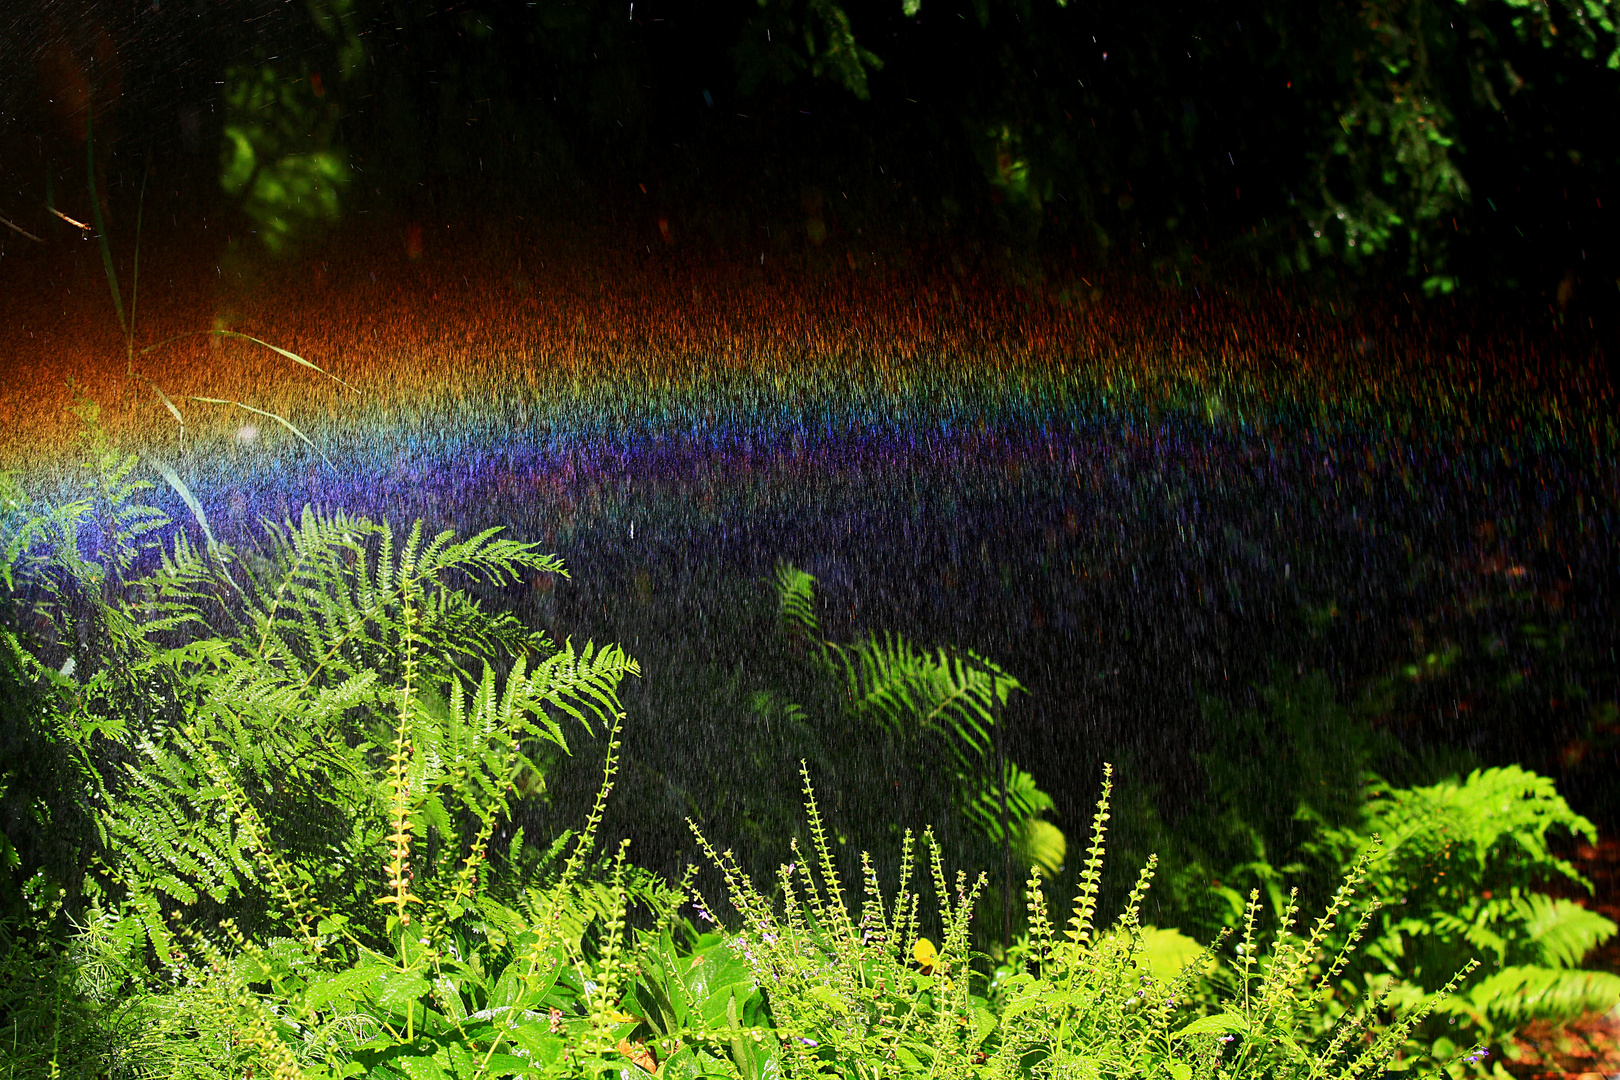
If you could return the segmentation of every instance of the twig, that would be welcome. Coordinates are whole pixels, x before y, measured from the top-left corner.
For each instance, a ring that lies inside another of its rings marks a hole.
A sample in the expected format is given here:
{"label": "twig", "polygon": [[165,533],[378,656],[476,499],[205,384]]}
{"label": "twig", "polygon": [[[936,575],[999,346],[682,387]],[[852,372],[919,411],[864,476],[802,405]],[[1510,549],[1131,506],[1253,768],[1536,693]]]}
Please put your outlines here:
{"label": "twig", "polygon": [[92,226],[72,218],[53,207],[47,207],[49,212],[66,222],[88,233],[93,231]]}
{"label": "twig", "polygon": [[0,223],[27,238],[36,242],[43,243],[43,240],[10,221],[0,216]]}

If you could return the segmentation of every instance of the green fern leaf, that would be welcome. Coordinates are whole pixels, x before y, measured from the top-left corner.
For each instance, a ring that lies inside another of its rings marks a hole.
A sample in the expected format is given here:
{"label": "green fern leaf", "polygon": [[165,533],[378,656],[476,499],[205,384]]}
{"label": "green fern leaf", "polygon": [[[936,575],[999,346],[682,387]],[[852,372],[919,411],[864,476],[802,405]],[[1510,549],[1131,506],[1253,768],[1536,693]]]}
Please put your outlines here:
{"label": "green fern leaf", "polygon": [[1516,913],[1529,939],[1539,953],[1542,964],[1555,968],[1577,968],[1587,954],[1613,937],[1618,929],[1614,922],[1567,899],[1551,897],[1545,894],[1533,893],[1515,900]]}
{"label": "green fern leaf", "polygon": [[1521,1024],[1536,1020],[1563,1021],[1588,1013],[1606,1013],[1620,1003],[1620,976],[1608,972],[1574,971],[1532,966],[1512,966],[1496,971],[1469,987],[1465,998],[1475,1013],[1487,1016],[1498,1024]]}
{"label": "green fern leaf", "polygon": [[814,611],[814,590],[816,579],[811,575],[784,562],[776,567],[775,580],[779,601],[780,616],[789,634],[814,641],[819,639],[820,631],[818,621]]}

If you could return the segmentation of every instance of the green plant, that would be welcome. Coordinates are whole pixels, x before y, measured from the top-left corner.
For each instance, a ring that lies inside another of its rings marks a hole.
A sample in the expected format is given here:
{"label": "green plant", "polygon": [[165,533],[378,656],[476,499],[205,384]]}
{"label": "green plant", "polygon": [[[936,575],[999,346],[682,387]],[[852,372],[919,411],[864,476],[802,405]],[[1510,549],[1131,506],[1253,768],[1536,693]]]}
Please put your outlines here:
{"label": "green plant", "polygon": [[[815,577],[786,563],[775,572],[780,620],[789,637],[804,646],[820,676],[832,684],[836,706],[845,718],[905,748],[905,756],[921,765],[936,787],[944,787],[954,809],[984,843],[986,856],[993,850],[1023,868],[1034,864],[1047,879],[1058,874],[1067,852],[1066,838],[1058,827],[1042,817],[1055,809],[1052,800],[1018,764],[1004,760],[997,738],[1011,695],[1024,688],[998,665],[970,651],[918,649],[899,634],[872,634],[845,645],[823,639],[815,610]],[[783,710],[798,710],[771,697],[768,704]]]}
{"label": "green plant", "polygon": [[[306,510],[297,524],[269,525],[268,545],[242,554],[211,539],[201,546],[136,497],[151,484],[130,478],[137,462],[100,442],[93,408],[85,411],[93,444],[90,496],[14,524],[0,568],[14,620],[0,629],[15,686],[44,688],[37,710],[16,719],[71,764],[41,825],[51,831],[75,816],[92,823],[69,858],[52,869],[104,944],[97,956],[129,965],[124,1002],[158,1000],[134,1022],[147,1036],[164,1030],[160,1016],[183,986],[192,1036],[259,1057],[276,1075],[342,1073],[358,1060],[385,1071],[483,1038],[520,1039],[513,1007],[570,1004],[566,1022],[600,1034],[614,1027],[605,987],[618,978],[627,899],[671,906],[671,891],[617,859],[605,867],[589,862],[602,801],[559,872],[526,858],[506,815],[520,777],[543,771],[537,750],[568,750],[562,722],[609,723],[609,777],[617,759],[617,683],[639,669],[619,648],[556,646],[510,617],[486,614],[453,580],[501,582],[564,570],[554,558],[489,531],[459,542],[448,531],[430,539],[340,512]],[[512,1063],[482,1043],[481,1076]],[[534,1053],[563,1046],[547,1033]],[[491,846],[505,826],[504,858]]]}
{"label": "green plant", "polygon": [[1347,971],[1346,993],[1382,992],[1393,1002],[1409,1002],[1428,993],[1466,956],[1483,958],[1481,970],[1435,1010],[1436,1022],[1408,1052],[1432,1060],[1445,1059],[1463,1039],[1505,1048],[1515,1028],[1532,1020],[1564,1021],[1588,1012],[1605,1012],[1620,1001],[1620,975],[1579,968],[1587,953],[1616,934],[1615,923],[1568,900],[1540,891],[1545,880],[1558,878],[1590,891],[1590,883],[1553,851],[1549,834],[1555,830],[1595,841],[1593,823],[1573,812],[1549,779],[1512,766],[1474,771],[1466,779],[1410,789],[1381,788],[1370,796],[1357,826],[1324,830],[1313,850],[1339,864],[1367,845],[1369,834],[1383,837],[1384,857],[1371,865],[1368,891],[1384,902],[1371,921],[1361,964]]}
{"label": "green plant", "polygon": [[195,981],[172,969],[176,982],[154,984],[138,941],[137,926],[93,905],[75,922],[64,912],[65,893],[44,872],[37,872],[22,886],[29,903],[25,911],[9,910],[0,918],[0,1059],[5,1077],[100,1078],[150,1077],[209,1078],[226,1076],[219,1063],[230,1060],[228,1033],[206,1022],[208,1003],[199,998]]}
{"label": "green plant", "polygon": [[[137,328],[140,246],[144,209],[146,179],[144,173],[137,205],[135,245],[133,254],[129,303],[127,314],[96,184],[95,142],[92,109],[86,114],[87,183],[96,235],[114,309],[124,341],[126,358],[126,390],[136,376],[135,361],[171,343],[188,338],[207,336],[247,341],[323,375],[356,394],[357,389],[302,356],[247,334],[217,326],[208,330],[187,332],[170,336],[144,347],[137,348]],[[306,434],[284,417],[235,400],[188,395],[185,399],[205,404],[233,406],[276,421],[316,452],[320,452]],[[174,400],[146,376],[142,378],[178,424],[177,445],[184,447],[185,418]],[[195,509],[196,503],[175,474],[164,465],[159,468],[171,486]],[[322,454],[329,467],[332,463]]]}
{"label": "green plant", "polygon": [[[972,909],[984,881],[969,887],[960,874],[954,893],[945,877],[939,846],[926,836],[943,934],[938,950],[921,935],[921,895],[910,890],[914,851],[909,832],[903,845],[899,890],[886,906],[869,859],[863,855],[863,900],[858,918],[850,914],[827,834],[806,771],[803,778],[812,849],[803,853],[794,841],[795,861],[780,868],[776,885],[784,905],[781,914],[755,889],[729,852],[717,852],[694,824],[700,844],[725,877],[730,899],[743,921],[731,948],[745,956],[759,984],[766,987],[774,1038],[761,1049],[786,1076],[870,1075],[898,1064],[900,1072],[918,1072],[971,1055],[993,1024],[981,1001],[974,1012],[965,957]],[[957,1021],[966,1015],[975,1018],[964,1034]]]}
{"label": "green plant", "polygon": [[1254,704],[1244,708],[1210,695],[1200,701],[1206,751],[1197,755],[1205,783],[1205,798],[1176,807],[1174,815],[1161,823],[1156,806],[1127,804],[1128,831],[1147,831],[1164,862],[1161,903],[1168,905],[1173,924],[1202,936],[1242,920],[1249,887],[1258,884],[1273,916],[1284,910],[1291,881],[1301,883],[1312,900],[1324,903],[1346,866],[1336,862],[1311,876],[1302,849],[1323,828],[1356,824],[1365,800],[1369,775],[1393,756],[1393,741],[1367,723],[1363,714],[1338,702],[1323,671],[1298,672],[1278,665],[1267,682],[1254,688]]}
{"label": "green plant", "polygon": [[[336,221],[340,216],[340,197],[352,178],[346,157],[332,142],[338,119],[337,107],[311,91],[309,73],[294,76],[265,61],[256,65],[236,65],[226,70],[224,147],[221,158],[220,183],[226,194],[235,198],[242,211],[257,225],[259,239],[271,253],[280,253],[288,247],[302,227]],[[346,24],[353,20],[346,10],[341,16]],[[318,72],[313,83],[320,86]]]}
{"label": "green plant", "polygon": [[[1167,978],[1154,975],[1144,960],[1154,934],[1139,919],[1155,865],[1150,858],[1118,921],[1105,933],[1095,923],[1111,791],[1111,768],[1097,810],[1073,915],[1063,932],[1053,927],[1032,873],[1029,938],[992,985],[981,982],[969,953],[971,913],[984,876],[971,886],[963,873],[948,880],[938,844],[926,838],[942,944],[923,937],[921,894],[910,891],[912,845],[907,835],[898,890],[887,900],[866,858],[859,914],[850,909],[806,772],[804,778],[812,847],[778,872],[779,908],[753,887],[730,852],[717,852],[694,830],[721,871],[742,924],[729,947],[746,958],[765,999],[760,1015],[772,1021],[770,1032],[743,1032],[784,1077],[914,1075],[949,1076],[1248,1077],[1376,1075],[1393,1061],[1408,1033],[1444,996],[1432,995],[1390,1023],[1372,1006],[1320,1030],[1315,999],[1343,969],[1367,921],[1350,926],[1347,943],[1335,951],[1330,943],[1366,870],[1359,863],[1307,934],[1294,932],[1295,907],[1289,907],[1269,951],[1257,929],[1258,896],[1250,897],[1236,958],[1223,962],[1220,939]],[[743,1076],[765,1075],[765,1062],[750,1073],[740,1052],[731,1061]],[[1201,999],[1199,987],[1216,987]]]}
{"label": "green plant", "polygon": [[626,1013],[640,1022],[616,1049],[645,1069],[662,1069],[665,1075],[726,1074],[728,1065],[749,1080],[756,1080],[779,1069],[779,1049],[765,1006],[765,997],[754,970],[732,939],[722,933],[692,934],[690,943],[679,945],[669,923],[656,932],[642,934],[636,958],[636,980],[622,1002]]}
{"label": "green plant", "polygon": [[[1279,671],[1258,693],[1261,708],[1241,710],[1206,701],[1213,750],[1202,757],[1210,787],[1209,805],[1171,824],[1161,838],[1172,845],[1170,921],[1196,933],[1243,918],[1244,892],[1254,885],[1273,913],[1286,909],[1292,887],[1320,899],[1381,836],[1384,855],[1367,867],[1366,904],[1377,903],[1365,943],[1322,1001],[1322,1022],[1375,994],[1406,1003],[1421,999],[1474,958],[1484,963],[1416,1030],[1402,1055],[1416,1066],[1432,1066],[1453,1056],[1458,1046],[1475,1040],[1497,1051],[1510,1049],[1513,1030],[1533,1020],[1560,1022],[1588,1011],[1605,1012],[1620,996],[1620,978],[1580,969],[1583,956],[1616,932],[1610,921],[1545,891],[1548,880],[1589,889],[1569,863],[1555,856],[1554,837],[1595,837],[1592,824],[1569,807],[1550,780],[1519,768],[1475,770],[1465,779],[1403,789],[1377,777],[1375,766],[1431,776],[1448,762],[1443,754],[1416,760],[1368,724],[1366,712],[1339,705],[1322,674]],[[1441,651],[1401,678],[1438,677],[1450,659]],[[1375,707],[1388,698],[1387,679],[1371,697]]]}
{"label": "green plant", "polygon": [[[13,1033],[53,1033],[49,1055],[36,1046],[25,1067],[56,1076],[65,1060],[158,1075],[429,1078],[592,1076],[638,1068],[671,1076],[1021,1076],[1362,1075],[1385,1066],[1439,999],[1429,996],[1386,1023],[1381,990],[1358,1012],[1321,1023],[1320,995],[1343,972],[1371,912],[1330,949],[1368,862],[1362,859],[1309,935],[1293,935],[1291,904],[1270,955],[1262,955],[1251,894],[1238,958],[1212,971],[1214,947],[1165,980],[1147,959],[1182,947],[1140,921],[1152,860],[1111,931],[1094,925],[1111,786],[1105,785],[1068,931],[1052,928],[1036,871],[1029,876],[1029,939],[993,986],[974,968],[971,917],[986,878],[947,877],[940,844],[926,835],[933,897],[912,890],[913,843],[903,843],[899,892],[886,899],[865,856],[859,914],[851,913],[828,831],[801,765],[812,842],[776,878],[781,908],[753,888],[735,857],[700,840],[723,874],[742,925],[725,935],[687,933],[675,913],[686,893],[634,869],[623,846],[604,860],[593,853],[619,759],[618,682],[638,669],[619,649],[557,647],[512,619],[483,612],[454,582],[562,571],[555,559],[487,532],[462,541],[313,509],[268,530],[266,546],[239,552],[211,539],[199,546],[136,496],[152,485],[131,478],[136,462],[97,442],[91,410],[92,482],[87,497],[53,510],[5,517],[6,649],[18,684],[41,686],[35,734],[73,765],[75,790],[52,808],[93,822],[57,899],[41,866],[29,867],[35,931],[0,957],[11,969],[44,955],[55,998],[5,1006]],[[539,749],[567,750],[563,721],[607,725],[606,775],[584,827],[535,854],[509,818],[521,775],[543,770]],[[892,649],[888,657],[845,665],[898,724],[923,701],[923,717],[950,716],[931,692],[994,693],[1012,680],[970,683],[946,655],[908,687],[882,689],[920,655]],[[1007,796],[1039,809],[1038,788],[1006,773]],[[651,929],[633,928],[634,904],[650,911]],[[36,615],[62,637],[19,628]]]}
{"label": "green plant", "polygon": [[[857,42],[849,17],[841,6],[829,0],[805,0],[802,11],[795,11],[796,3],[780,1],[760,4],[762,18],[751,20],[731,53],[738,72],[739,91],[747,96],[767,81],[790,83],[807,67],[815,78],[827,77],[861,100],[869,98],[868,71],[882,69],[881,58]],[[916,13],[915,0],[907,0],[907,14]],[[793,42],[803,40],[804,48],[802,56]]]}
{"label": "green plant", "polygon": [[[261,54],[254,63],[229,65],[222,79],[224,123],[219,175],[221,188],[254,223],[259,240],[273,255],[285,252],[305,231],[340,219],[342,195],[352,180],[347,154],[335,138],[342,111],[338,89],[359,79],[365,65],[362,16],[354,0],[310,0],[307,10],[323,43],[313,41],[295,70]],[[327,61],[326,79],[318,68],[322,57]]]}

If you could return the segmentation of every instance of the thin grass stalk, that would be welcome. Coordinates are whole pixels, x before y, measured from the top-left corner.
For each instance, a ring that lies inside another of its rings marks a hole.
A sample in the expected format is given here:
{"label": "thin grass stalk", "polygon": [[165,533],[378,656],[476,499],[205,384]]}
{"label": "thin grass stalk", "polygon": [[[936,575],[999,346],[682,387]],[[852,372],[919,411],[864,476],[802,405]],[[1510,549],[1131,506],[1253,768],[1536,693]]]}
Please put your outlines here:
{"label": "thin grass stalk", "polygon": [[144,196],[149,175],[149,162],[143,172],[142,184],[138,201],[135,244],[132,271],[132,292],[128,326],[126,336],[126,384],[131,374],[134,354],[133,344],[137,330],[137,321],[140,250],[144,215]]}
{"label": "thin grass stalk", "polygon": [[100,203],[100,197],[95,180],[95,143],[93,129],[93,103],[87,110],[86,128],[87,176],[92,214],[105,269],[120,330],[126,340],[126,350],[132,349],[132,332],[125,315],[121,294]]}

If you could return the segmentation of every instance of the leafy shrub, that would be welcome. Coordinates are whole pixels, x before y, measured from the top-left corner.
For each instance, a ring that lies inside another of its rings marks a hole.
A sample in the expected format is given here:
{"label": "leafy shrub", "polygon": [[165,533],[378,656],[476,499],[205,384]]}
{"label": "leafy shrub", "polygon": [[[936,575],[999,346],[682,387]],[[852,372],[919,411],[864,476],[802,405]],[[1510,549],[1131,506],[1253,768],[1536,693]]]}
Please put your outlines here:
{"label": "leafy shrub", "polygon": [[1552,850],[1549,834],[1555,830],[1596,841],[1595,826],[1570,808],[1549,779],[1513,766],[1473,771],[1466,779],[1410,789],[1380,789],[1370,795],[1357,826],[1325,830],[1312,849],[1339,864],[1367,846],[1370,836],[1381,836],[1385,855],[1371,866],[1368,893],[1382,901],[1370,924],[1361,964],[1347,972],[1346,994],[1384,993],[1395,1004],[1417,1001],[1471,956],[1484,960],[1481,970],[1435,1010],[1438,1023],[1408,1051],[1422,1059],[1450,1057],[1461,1039],[1506,1047],[1514,1028],[1534,1020],[1565,1021],[1588,1012],[1605,1012],[1620,1001],[1620,975],[1579,969],[1587,953],[1616,934],[1615,923],[1566,899],[1553,897],[1537,887],[1553,877],[1590,889],[1590,883]]}
{"label": "leafy shrub", "polygon": [[[1446,775],[1456,764],[1441,753],[1419,762],[1371,727],[1364,712],[1338,704],[1324,675],[1279,670],[1258,693],[1258,708],[1240,710],[1206,702],[1214,749],[1204,757],[1211,803],[1163,833],[1171,852],[1169,919],[1194,933],[1242,920],[1247,886],[1258,886],[1272,913],[1285,909],[1292,884],[1308,897],[1322,899],[1366,851],[1379,844],[1385,854],[1369,866],[1363,905],[1378,904],[1365,942],[1322,1003],[1322,1023],[1376,995],[1407,1004],[1421,1000],[1476,957],[1483,963],[1413,1036],[1401,1054],[1411,1068],[1433,1067],[1475,1040],[1500,1052],[1511,1051],[1513,1031],[1532,1021],[1562,1022],[1586,1012],[1606,1012],[1620,997],[1620,977],[1579,969],[1585,955],[1616,933],[1611,921],[1544,890],[1549,880],[1589,890],[1591,886],[1554,850],[1558,838],[1596,838],[1593,824],[1572,810],[1550,780],[1517,767],[1486,769],[1428,786],[1397,787],[1378,777],[1375,764],[1409,774]],[[1496,1065],[1482,1058],[1475,1063],[1483,1072]]]}
{"label": "leafy shrub", "polygon": [[[904,749],[897,757],[910,764],[908,786],[925,795],[921,802],[941,804],[966,827],[957,841],[970,865],[1036,867],[1044,880],[1060,873],[1068,851],[1066,835],[1045,816],[1056,809],[1052,799],[1023,768],[1000,752],[997,724],[1004,725],[1010,697],[1024,688],[997,664],[972,652],[942,647],[925,651],[897,633],[871,634],[846,644],[824,639],[815,610],[815,577],[787,563],[777,568],[776,583],[781,625],[807,656],[823,708],[834,710],[850,725]],[[781,712],[803,712],[799,705],[771,694],[759,704]],[[987,886],[997,901],[988,906],[999,910],[1008,899],[999,896],[1013,881]],[[886,778],[899,786],[898,770],[886,770]]]}
{"label": "leafy shrub", "polygon": [[[1549,880],[1591,888],[1554,850],[1557,837],[1595,838],[1593,824],[1573,811],[1548,779],[1516,767],[1475,770],[1464,779],[1407,788],[1394,787],[1371,772],[1375,757],[1412,769],[1351,710],[1337,704],[1323,676],[1281,673],[1260,694],[1263,709],[1231,712],[1212,704],[1217,750],[1206,757],[1214,806],[1171,836],[1180,865],[1173,868],[1172,918],[1191,930],[1242,919],[1244,885],[1258,885],[1272,912],[1285,908],[1291,882],[1313,898],[1323,896],[1380,837],[1383,855],[1369,866],[1364,905],[1377,904],[1363,944],[1321,1003],[1322,1024],[1378,995],[1407,1005],[1423,999],[1473,958],[1483,963],[1417,1030],[1401,1054],[1410,1067],[1433,1067],[1475,1040],[1499,1052],[1512,1050],[1512,1032],[1531,1021],[1562,1022],[1586,1012],[1604,1012],[1620,999],[1620,977],[1579,969],[1585,955],[1616,932],[1611,921],[1544,890]],[[1483,1057],[1474,1063],[1482,1071],[1496,1068]]]}
{"label": "leafy shrub", "polygon": [[[1158,1077],[1373,1076],[1391,1063],[1411,1031],[1444,995],[1435,995],[1386,1024],[1375,1003],[1318,1031],[1317,996],[1342,972],[1366,922],[1349,926],[1348,943],[1334,953],[1328,946],[1366,869],[1364,859],[1307,934],[1295,933],[1295,908],[1286,913],[1269,953],[1263,950],[1257,925],[1259,898],[1251,897],[1235,961],[1221,963],[1218,941],[1167,978],[1154,977],[1143,962],[1151,932],[1139,919],[1155,866],[1150,859],[1117,922],[1105,933],[1095,923],[1112,780],[1105,781],[1072,918],[1060,933],[1052,924],[1036,881],[1029,887],[1031,935],[1012,971],[989,986],[976,974],[969,951],[972,904],[985,879],[947,878],[938,844],[925,837],[943,944],[921,936],[920,894],[910,890],[912,845],[907,837],[900,886],[887,901],[867,860],[859,914],[851,913],[806,775],[811,850],[778,873],[779,910],[742,875],[732,854],[707,851],[724,872],[741,925],[729,947],[746,958],[764,994],[770,1032],[750,1032],[758,1065],[750,1073],[740,1053],[731,1060],[744,1076],[868,1075]],[[712,1075],[732,1075],[717,1056],[708,1056],[719,1065]],[[1216,965],[1227,972],[1226,980],[1210,983]],[[1198,989],[1213,985],[1214,995],[1204,999]]]}
{"label": "leafy shrub", "polygon": [[[1269,950],[1260,939],[1258,892],[1250,894],[1235,960],[1213,946],[1167,975],[1153,971],[1168,935],[1140,923],[1152,859],[1110,931],[1095,925],[1110,789],[1106,784],[1067,929],[1053,928],[1035,868],[1028,883],[1029,940],[994,981],[974,968],[971,917],[986,878],[947,877],[941,846],[925,834],[932,898],[912,889],[913,841],[903,843],[899,891],[886,899],[866,855],[859,914],[851,914],[830,841],[804,773],[812,845],[778,873],[775,903],[753,887],[733,854],[710,849],[742,922],[735,932],[696,935],[677,913],[691,894],[594,849],[618,760],[618,682],[638,669],[618,648],[556,646],[509,617],[486,614],[453,582],[562,571],[555,559],[487,532],[462,541],[309,509],[249,552],[162,534],[168,518],[136,500],[135,461],[102,453],[87,498],[6,524],[7,674],[38,706],[11,718],[71,765],[73,783],[44,808],[92,824],[67,860],[50,865],[14,836],[7,843],[31,915],[9,919],[5,970],[31,969],[56,998],[4,1001],[3,1032],[35,1040],[22,1068],[141,1075],[410,1078],[557,1077],[656,1070],[670,1076],[938,1075],[943,1076],[1363,1076],[1388,1066],[1445,996],[1385,980],[1325,1011],[1323,1001],[1344,985],[1364,933],[1388,928],[1351,901],[1370,864],[1364,855],[1308,933],[1296,933],[1291,902]],[[930,719],[971,750],[978,713],[1013,685],[996,669],[877,643],[827,648],[875,711],[895,724]],[[510,826],[511,806],[549,751],[565,752],[566,719],[608,728],[607,774],[584,828],[536,854]],[[1535,923],[1541,958],[1571,955],[1582,929]],[[1528,817],[1513,835],[1542,839],[1555,811]]]}
{"label": "leafy shrub", "polygon": [[[617,683],[639,669],[619,648],[556,646],[510,617],[489,615],[450,582],[459,577],[500,583],[563,568],[554,558],[488,532],[457,542],[450,532],[425,540],[419,523],[401,542],[387,524],[306,509],[299,523],[271,527],[268,547],[242,555],[212,540],[159,539],[167,516],[135,499],[150,484],[130,479],[137,459],[95,454],[90,495],[52,511],[25,516],[3,547],[12,623],[0,630],[12,684],[36,693],[38,708],[7,719],[25,730],[24,750],[57,749],[74,771],[28,831],[36,838],[75,814],[94,826],[58,864],[10,856],[38,845],[8,839],[8,859],[34,889],[73,885],[75,911],[9,924],[27,930],[6,953],[8,966],[43,946],[66,917],[78,918],[87,962],[125,970],[111,1012],[142,1002],[123,1035],[183,1034],[186,1044],[229,1048],[215,1069],[255,1055],[275,1074],[388,1068],[487,1037],[514,1046],[517,1009],[569,1007],[557,1022],[607,1030],[601,986],[613,986],[630,897],[672,908],[670,888],[613,859],[593,882],[589,857],[601,805],[560,870],[544,874],[508,829],[504,860],[492,849],[520,781],[544,769],[538,750],[567,750],[562,720],[618,725]],[[574,979],[564,959],[600,953],[597,981]],[[86,1006],[98,1003],[66,973],[55,984]],[[13,1008],[2,1018],[17,1039],[27,1017]],[[563,1047],[553,1031],[531,1053]],[[6,762],[8,774],[26,769],[28,755]]]}

